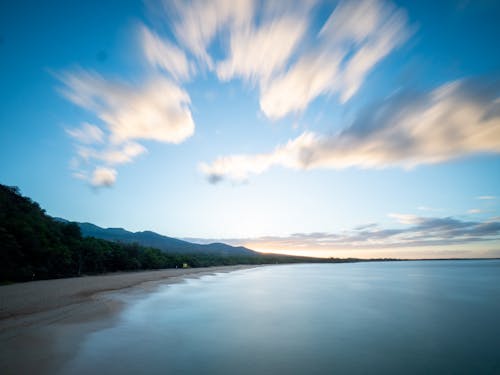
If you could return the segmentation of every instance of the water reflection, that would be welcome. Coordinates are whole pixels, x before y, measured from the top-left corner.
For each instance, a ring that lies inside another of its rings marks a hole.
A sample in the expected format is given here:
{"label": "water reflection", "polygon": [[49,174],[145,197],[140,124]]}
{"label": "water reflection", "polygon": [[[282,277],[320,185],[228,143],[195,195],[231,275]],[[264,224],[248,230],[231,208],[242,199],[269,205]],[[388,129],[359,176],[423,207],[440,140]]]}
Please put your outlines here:
{"label": "water reflection", "polygon": [[166,287],[134,304],[124,311],[115,327],[89,335],[78,355],[62,372],[70,374],[87,374],[96,371],[109,374],[153,373],[194,374],[206,373],[229,374],[251,374],[412,373],[499,373],[500,363],[497,351],[500,346],[500,329],[496,321],[500,315],[500,261],[441,261],[437,262],[411,262],[274,266],[221,274]]}

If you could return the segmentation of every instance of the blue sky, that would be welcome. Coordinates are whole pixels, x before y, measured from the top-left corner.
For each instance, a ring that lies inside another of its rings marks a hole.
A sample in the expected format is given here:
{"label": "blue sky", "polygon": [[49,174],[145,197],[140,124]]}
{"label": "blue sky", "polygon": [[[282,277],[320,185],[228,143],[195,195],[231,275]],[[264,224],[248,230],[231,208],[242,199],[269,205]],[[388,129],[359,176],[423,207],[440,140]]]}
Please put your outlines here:
{"label": "blue sky", "polygon": [[273,2],[216,0],[207,1],[2,1],[0,8],[0,183],[19,186],[22,192],[40,203],[51,215],[134,231],[153,230],[166,235],[200,241],[223,240],[261,250],[321,256],[472,257],[500,256],[500,51],[498,46],[500,7],[496,1],[294,1]]}

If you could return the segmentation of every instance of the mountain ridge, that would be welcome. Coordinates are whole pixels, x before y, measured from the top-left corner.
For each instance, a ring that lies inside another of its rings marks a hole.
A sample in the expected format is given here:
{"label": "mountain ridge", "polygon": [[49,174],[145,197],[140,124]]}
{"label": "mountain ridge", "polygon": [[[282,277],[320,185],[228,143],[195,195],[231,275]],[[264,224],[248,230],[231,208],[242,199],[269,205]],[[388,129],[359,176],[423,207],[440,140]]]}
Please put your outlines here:
{"label": "mountain ridge", "polygon": [[[199,244],[163,235],[153,231],[149,230],[135,232],[129,231],[123,228],[104,228],[88,222],[75,222],[79,227],[84,237],[93,237],[110,241],[126,243],[136,243],[140,245],[157,248],[166,253],[186,254],[201,253],[217,255],[260,255],[255,251],[242,246],[232,246],[221,242],[217,242],[206,244]],[[68,222],[68,220],[60,218],[54,218],[59,221]]]}

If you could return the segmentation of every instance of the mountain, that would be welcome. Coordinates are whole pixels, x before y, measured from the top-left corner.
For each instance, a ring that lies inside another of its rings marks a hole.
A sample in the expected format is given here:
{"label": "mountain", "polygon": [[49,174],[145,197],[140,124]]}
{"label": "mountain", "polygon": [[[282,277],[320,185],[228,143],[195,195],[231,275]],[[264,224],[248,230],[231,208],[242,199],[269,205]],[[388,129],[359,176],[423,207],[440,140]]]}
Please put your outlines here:
{"label": "mountain", "polygon": [[93,237],[110,241],[126,243],[136,243],[143,246],[156,248],[168,253],[188,254],[201,253],[216,255],[258,255],[258,253],[242,246],[232,246],[222,243],[198,244],[162,235],[151,231],[131,232],[121,228],[103,228],[90,223],[77,223],[81,230],[83,236],[88,237]]}
{"label": "mountain", "polygon": [[199,244],[168,237],[149,231],[133,233],[120,228],[105,229],[89,223],[75,223],[49,216],[39,205],[28,197],[22,196],[18,188],[0,184],[0,283],[35,280],[86,275],[120,271],[158,269],[184,267],[205,267],[244,264],[265,264],[344,261],[340,260],[312,258],[272,254],[261,254],[243,247],[234,247],[223,243]]}

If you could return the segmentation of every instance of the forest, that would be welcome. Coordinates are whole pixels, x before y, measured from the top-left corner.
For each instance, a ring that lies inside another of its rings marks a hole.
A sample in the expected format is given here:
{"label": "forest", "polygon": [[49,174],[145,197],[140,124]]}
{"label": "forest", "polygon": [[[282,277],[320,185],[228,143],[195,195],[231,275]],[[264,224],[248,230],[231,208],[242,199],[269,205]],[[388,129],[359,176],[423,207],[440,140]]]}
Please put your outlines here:
{"label": "forest", "polygon": [[75,223],[56,220],[45,213],[39,204],[27,197],[22,196],[18,188],[0,184],[0,282],[4,283],[78,276],[120,271],[145,270],[182,267],[200,267],[245,264],[267,264],[313,262],[340,262],[355,261],[355,259],[329,259],[267,254],[253,255],[219,255],[199,253],[195,254],[176,254],[134,244],[129,244],[82,236],[79,226]]}

